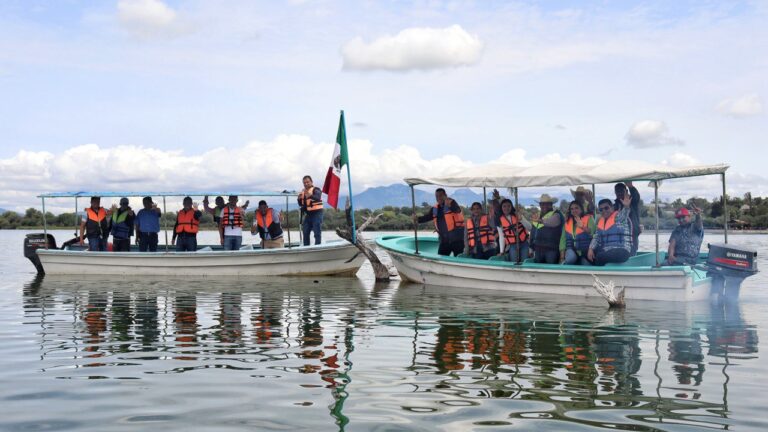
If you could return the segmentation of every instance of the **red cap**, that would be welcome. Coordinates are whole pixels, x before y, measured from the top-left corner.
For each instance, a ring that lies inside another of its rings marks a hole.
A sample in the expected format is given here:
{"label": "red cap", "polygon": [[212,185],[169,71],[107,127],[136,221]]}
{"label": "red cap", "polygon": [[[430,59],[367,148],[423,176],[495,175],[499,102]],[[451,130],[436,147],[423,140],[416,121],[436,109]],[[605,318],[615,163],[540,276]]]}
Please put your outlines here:
{"label": "red cap", "polygon": [[686,216],[690,216],[690,214],[686,207],[685,209],[684,207],[679,209],[678,209],[675,214],[676,219],[677,218],[681,218]]}

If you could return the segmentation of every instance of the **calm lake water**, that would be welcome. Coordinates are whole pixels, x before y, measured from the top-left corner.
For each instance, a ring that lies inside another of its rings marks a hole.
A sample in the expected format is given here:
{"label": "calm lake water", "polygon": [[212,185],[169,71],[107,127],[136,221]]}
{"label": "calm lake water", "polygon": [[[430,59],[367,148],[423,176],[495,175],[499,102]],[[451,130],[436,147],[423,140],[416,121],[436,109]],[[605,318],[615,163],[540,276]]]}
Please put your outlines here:
{"label": "calm lake water", "polygon": [[[765,358],[768,322],[768,272],[746,280],[740,304],[731,307],[657,302],[633,303],[624,311],[608,311],[603,301],[564,297],[538,297],[400,283],[375,284],[367,263],[355,278],[200,278],[36,277],[32,265],[21,255],[24,232],[0,230],[0,430],[17,431],[60,430],[124,431],[147,430],[346,430],[353,431],[424,430],[591,430],[612,429],[641,431],[766,430],[765,411],[768,364]],[[768,235],[733,236],[731,242],[758,248],[761,268],[767,271]],[[653,245],[653,236],[642,236],[646,248]],[[72,233],[56,232],[59,243]],[[722,241],[717,235],[705,241]]]}

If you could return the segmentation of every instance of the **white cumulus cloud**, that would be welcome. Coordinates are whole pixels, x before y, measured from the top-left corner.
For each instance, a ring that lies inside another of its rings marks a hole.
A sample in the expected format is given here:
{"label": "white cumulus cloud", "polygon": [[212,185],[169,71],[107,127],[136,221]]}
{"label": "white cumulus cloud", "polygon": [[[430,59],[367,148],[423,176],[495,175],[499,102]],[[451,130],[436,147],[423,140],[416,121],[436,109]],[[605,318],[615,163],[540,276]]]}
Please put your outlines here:
{"label": "white cumulus cloud", "polygon": [[725,115],[736,118],[742,118],[757,115],[762,113],[763,107],[761,99],[757,94],[749,94],[736,98],[730,98],[722,100],[717,107],[717,111]]}
{"label": "white cumulus cloud", "polygon": [[437,69],[471,65],[478,62],[482,54],[483,44],[477,35],[470,34],[457,24],[446,28],[410,28],[403,30],[394,36],[382,36],[367,44],[361,37],[354,38],[342,47],[343,68],[351,70],[377,70],[400,71]]}
{"label": "white cumulus cloud", "polygon": [[117,15],[120,23],[125,29],[136,36],[144,38],[150,38],[159,36],[176,34],[181,29],[178,21],[177,12],[160,0],[120,0],[117,5]]}
{"label": "white cumulus cloud", "polygon": [[629,146],[641,149],[669,146],[680,146],[684,145],[684,141],[669,134],[669,129],[665,122],[654,120],[643,120],[637,122],[631,126],[625,136],[625,140]]}

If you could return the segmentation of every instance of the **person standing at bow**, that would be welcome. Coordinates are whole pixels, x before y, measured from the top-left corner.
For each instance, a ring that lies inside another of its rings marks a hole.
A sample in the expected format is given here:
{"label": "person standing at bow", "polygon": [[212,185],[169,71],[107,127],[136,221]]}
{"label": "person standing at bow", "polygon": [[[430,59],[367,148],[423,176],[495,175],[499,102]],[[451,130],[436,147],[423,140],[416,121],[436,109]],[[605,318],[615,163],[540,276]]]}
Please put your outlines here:
{"label": "person standing at bow", "polygon": [[110,231],[113,237],[113,252],[129,252],[131,243],[130,237],[133,235],[133,228],[135,215],[133,211],[129,206],[129,201],[127,197],[124,197],[119,200],[120,205],[118,209],[113,206],[110,221]]}
{"label": "person standing at bow", "polygon": [[320,188],[314,187],[312,179],[309,175],[305,175],[302,180],[304,188],[298,195],[298,202],[303,218],[302,228],[303,234],[303,245],[307,247],[310,243],[310,233],[314,233],[314,245],[321,244],[321,233],[323,218],[323,210],[322,191]]}
{"label": "person standing at bow", "polygon": [[107,241],[109,234],[109,223],[108,219],[109,213],[104,208],[100,206],[100,197],[91,197],[90,202],[90,207],[86,209],[86,216],[80,224],[79,244],[84,247],[84,234],[88,241],[88,246],[90,251],[105,251]]}
{"label": "person standing at bow", "polygon": [[422,216],[413,215],[413,220],[415,224],[433,221],[435,228],[438,233],[439,241],[438,254],[448,256],[452,254],[456,256],[462,253],[464,249],[464,230],[465,222],[462,210],[458,203],[447,195],[445,189],[439,188],[435,190],[436,203],[430,211]]}
{"label": "person standing at bow", "polygon": [[219,225],[220,241],[225,250],[239,250],[242,244],[242,228],[245,220],[243,209],[237,205],[238,198],[235,194],[228,197],[228,204],[222,211]]}
{"label": "person standing at bow", "polygon": [[176,244],[176,252],[193,252],[197,250],[197,243],[196,236],[199,231],[200,220],[202,213],[198,208],[197,204],[193,204],[192,198],[188,196],[183,199],[183,208],[177,214],[176,222],[174,226],[172,242]]}
{"label": "person standing at bow", "polygon": [[253,225],[251,229],[252,234],[258,233],[261,239],[261,246],[263,249],[284,248],[283,230],[281,224],[283,215],[267,205],[266,201],[261,200],[255,213]]}
{"label": "person standing at bow", "polygon": [[492,221],[486,213],[484,215],[482,205],[478,202],[474,202],[471,206],[471,216],[466,221],[464,237],[464,242],[465,246],[464,253],[468,255],[472,258],[486,260],[495,255],[497,246],[496,241],[496,231]]}

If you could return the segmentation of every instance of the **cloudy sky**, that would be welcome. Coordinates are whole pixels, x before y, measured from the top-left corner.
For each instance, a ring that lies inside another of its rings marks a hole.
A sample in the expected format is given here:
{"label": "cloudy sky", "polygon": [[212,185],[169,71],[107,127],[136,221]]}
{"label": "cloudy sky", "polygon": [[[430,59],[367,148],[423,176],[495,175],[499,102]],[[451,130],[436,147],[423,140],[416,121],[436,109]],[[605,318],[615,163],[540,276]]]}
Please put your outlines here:
{"label": "cloudy sky", "polygon": [[[78,190],[297,189],[305,172],[322,178],[330,159],[340,109],[345,109],[355,190],[398,182],[404,177],[495,161],[523,164],[558,160],[585,161],[632,159],[675,165],[729,163],[729,193],[768,196],[765,150],[768,133],[768,4],[764,1],[616,1],[554,2],[467,1],[149,0],[3,0],[0,7],[0,208],[19,209],[36,204],[35,194],[46,191]],[[720,190],[716,179],[664,187],[665,192],[713,196]]]}

